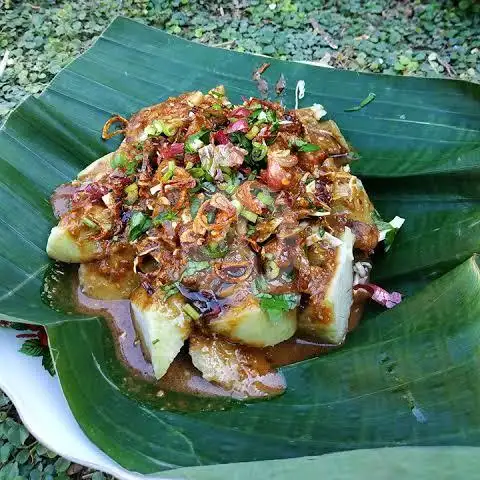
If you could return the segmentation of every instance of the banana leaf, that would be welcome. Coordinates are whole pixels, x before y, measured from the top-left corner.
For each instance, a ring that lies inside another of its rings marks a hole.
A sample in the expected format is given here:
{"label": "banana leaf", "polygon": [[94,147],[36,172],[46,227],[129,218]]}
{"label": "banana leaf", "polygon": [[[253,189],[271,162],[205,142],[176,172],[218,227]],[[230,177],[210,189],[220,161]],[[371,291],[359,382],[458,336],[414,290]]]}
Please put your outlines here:
{"label": "banana leaf", "polygon": [[[191,43],[124,18],[117,18],[91,48],[59,74],[39,98],[29,98],[14,111],[0,133],[0,319],[46,325],[60,383],[76,419],[91,440],[124,467],[144,474],[192,466],[164,475],[191,478],[246,478],[258,472],[273,478],[288,471],[313,476],[318,468],[351,463],[360,475],[373,469],[369,459],[380,458],[396,467],[407,460],[440,471],[443,462],[433,462],[434,455],[454,455],[467,477],[480,442],[480,290],[478,253],[480,245],[480,86],[460,81],[383,76],[342,71],[274,60],[265,76],[272,86],[282,72],[287,80],[284,102],[293,107],[296,81],[306,81],[306,94],[300,105],[322,104],[363,158],[353,168],[360,175],[380,213],[387,218],[397,214],[407,219],[390,252],[375,257],[374,280],[404,293],[407,299],[392,311],[371,310],[359,328],[348,337],[345,347],[328,355],[282,368],[289,386],[284,396],[261,402],[239,402],[174,394],[157,397],[148,383],[135,381],[119,360],[105,318],[76,313],[71,305],[67,271],[54,288],[65,289],[63,308],[51,309],[41,296],[44,274],[51,268],[43,248],[54,220],[48,199],[54,187],[73,178],[81,168],[118,146],[118,142],[100,140],[101,126],[113,112],[128,116],[138,109],[184,91],[224,84],[233,102],[257,93],[250,74],[266,59]],[[376,93],[376,99],[360,111],[344,112],[371,93]],[[228,471],[215,464],[231,463]],[[382,449],[403,446],[409,449]]]}

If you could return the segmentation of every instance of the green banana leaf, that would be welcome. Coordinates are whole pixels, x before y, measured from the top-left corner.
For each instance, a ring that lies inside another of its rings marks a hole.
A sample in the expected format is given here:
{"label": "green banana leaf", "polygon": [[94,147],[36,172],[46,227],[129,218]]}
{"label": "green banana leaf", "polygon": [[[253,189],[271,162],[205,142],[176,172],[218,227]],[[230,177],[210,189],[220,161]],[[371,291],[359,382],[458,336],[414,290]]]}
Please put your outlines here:
{"label": "green banana leaf", "polygon": [[[273,60],[265,76],[272,86],[282,72],[288,81],[284,102],[293,107],[295,84],[301,79],[306,81],[306,94],[300,105],[322,104],[363,158],[353,168],[361,177],[381,215],[388,217],[399,215],[407,219],[389,253],[375,258],[374,280],[405,293],[408,299],[390,312],[372,308],[361,326],[348,337],[345,347],[331,354],[283,368],[289,387],[284,395],[269,401],[241,403],[222,399],[202,399],[174,393],[158,398],[149,384],[133,380],[116,356],[114,343],[105,320],[73,312],[66,291],[64,308],[53,310],[39,295],[50,264],[44,252],[47,236],[54,221],[48,199],[55,186],[74,177],[83,166],[117,147],[117,142],[100,140],[101,126],[113,112],[127,116],[142,107],[191,89],[206,89],[224,83],[233,102],[257,93],[250,73],[266,59],[191,43],[124,18],[115,20],[93,47],[61,72],[39,99],[29,98],[14,111],[0,133],[0,319],[46,325],[61,385],[75,417],[90,439],[122,466],[145,474],[190,466],[164,475],[191,478],[246,478],[260,472],[268,478],[285,474],[311,476],[320,469],[343,473],[339,465],[354,465],[359,475],[372,469],[372,461],[380,456],[396,468],[412,457],[412,465],[442,469],[443,462],[432,463],[435,455],[454,456],[466,475],[480,443],[480,282],[477,254],[480,249],[480,86],[456,81],[370,75]],[[371,93],[376,93],[376,100],[358,112],[344,112]],[[68,286],[67,272],[53,288]],[[410,445],[407,449],[374,449]],[[228,468],[207,465],[232,463]]]}

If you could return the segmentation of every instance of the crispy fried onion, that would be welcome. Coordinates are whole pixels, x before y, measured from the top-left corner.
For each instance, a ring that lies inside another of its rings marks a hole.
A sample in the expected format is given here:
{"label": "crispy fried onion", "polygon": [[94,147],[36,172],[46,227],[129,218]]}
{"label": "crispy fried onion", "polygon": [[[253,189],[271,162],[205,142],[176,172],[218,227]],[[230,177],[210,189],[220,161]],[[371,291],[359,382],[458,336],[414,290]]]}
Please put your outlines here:
{"label": "crispy fried onion", "polygon": [[[229,229],[230,225],[237,218],[237,210],[227,197],[220,193],[216,193],[208,200],[201,205],[194,220],[192,225],[193,233],[203,235],[208,231],[212,237],[219,239],[225,237]],[[208,222],[207,214],[213,210],[217,210],[213,224]]]}
{"label": "crispy fried onion", "polygon": [[213,266],[214,271],[216,275],[226,282],[231,283],[238,283],[243,281],[247,279],[251,274],[253,270],[253,263],[248,261],[239,261],[235,262],[216,262]]}
{"label": "crispy fried onion", "polygon": [[238,200],[248,210],[253,212],[258,215],[262,215],[265,205],[252,193],[253,189],[264,190],[265,186],[257,181],[253,180],[251,181],[246,181],[238,187],[235,195]]}
{"label": "crispy fried onion", "polygon": [[169,162],[166,161],[161,163],[158,169],[157,175],[160,175],[159,183],[155,184],[150,190],[151,195],[158,195],[159,201],[166,206],[168,205],[172,210],[177,211],[184,207],[188,200],[188,189],[194,188],[196,185],[196,180],[190,175],[186,169],[176,166],[172,177],[168,180],[163,180],[161,176],[165,174],[168,170],[168,166]]}
{"label": "crispy fried onion", "polygon": [[298,157],[292,154],[290,150],[277,150],[270,153],[272,159],[278,163],[282,167],[287,168],[295,166],[298,162]]}
{"label": "crispy fried onion", "polygon": [[[102,139],[105,140],[109,139],[119,134],[125,134],[128,124],[128,120],[123,117],[119,115],[114,115],[109,119],[107,120],[102,129]],[[122,124],[123,128],[117,129],[111,132],[109,132],[111,126],[116,123]]]}

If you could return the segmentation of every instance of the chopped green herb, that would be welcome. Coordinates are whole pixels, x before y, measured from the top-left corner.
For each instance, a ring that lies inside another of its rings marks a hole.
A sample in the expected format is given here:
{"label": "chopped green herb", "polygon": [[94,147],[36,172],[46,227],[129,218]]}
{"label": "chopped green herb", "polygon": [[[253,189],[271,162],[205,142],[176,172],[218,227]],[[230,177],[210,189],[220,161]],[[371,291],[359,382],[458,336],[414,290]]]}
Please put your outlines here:
{"label": "chopped green herb", "polygon": [[194,178],[200,179],[205,177],[206,173],[204,169],[200,167],[194,167],[190,169],[189,172]]}
{"label": "chopped green herb", "polygon": [[122,152],[117,152],[112,158],[110,163],[112,168],[114,169],[119,168],[123,168],[127,165],[128,161],[128,159],[126,155]]}
{"label": "chopped green herb", "polygon": [[98,224],[93,221],[88,217],[83,217],[82,219],[82,223],[90,228],[94,229],[98,229],[99,228]]}
{"label": "chopped green herb", "polygon": [[298,148],[296,149],[301,152],[312,152],[320,150],[320,147],[316,145],[309,143],[297,138],[291,144]]}
{"label": "chopped green herb", "polygon": [[253,162],[258,163],[262,161],[267,155],[268,151],[268,147],[265,144],[257,142],[252,142],[252,146],[253,146],[251,154],[251,158]]}
{"label": "chopped green herb", "polygon": [[216,212],[217,214],[216,210],[210,210],[207,214],[207,220],[208,224],[213,224],[215,222]]}
{"label": "chopped green herb", "polygon": [[138,238],[150,228],[152,224],[151,218],[139,211],[134,211],[129,221],[128,232],[128,237],[130,242],[134,241]]}
{"label": "chopped green herb", "polygon": [[[125,173],[129,176],[134,175],[136,172],[138,165],[138,160],[131,160],[133,161],[129,161],[126,166]],[[142,156],[139,157],[143,158]],[[138,157],[137,155],[136,159]]]}
{"label": "chopped green herb", "polygon": [[243,177],[238,171],[237,173],[227,174],[224,175],[225,179],[225,183],[220,186],[219,187],[229,195],[232,195],[236,190],[240,184]]}
{"label": "chopped green herb", "polygon": [[207,269],[210,268],[210,263],[207,261],[197,261],[189,260],[186,267],[181,276],[181,278],[185,278],[183,277],[188,276],[194,275],[194,274]]}
{"label": "chopped green herb", "polygon": [[249,225],[247,229],[247,236],[251,236],[252,235],[256,232],[256,228],[255,225]]}
{"label": "chopped green herb", "polygon": [[207,141],[207,137],[210,131],[206,129],[201,129],[200,131],[188,137],[185,143],[185,153],[196,153],[204,145],[204,141]]}
{"label": "chopped green herb", "polygon": [[176,213],[171,210],[167,210],[167,211],[162,212],[153,219],[153,224],[154,226],[158,226],[162,224],[167,221],[174,221],[178,219],[178,217]]}
{"label": "chopped green herb", "polygon": [[176,126],[161,120],[155,120],[151,123],[156,130],[156,134],[158,135],[162,134],[162,133],[168,137],[169,137],[175,134],[177,130]]}
{"label": "chopped green herb", "polygon": [[143,151],[144,147],[143,142],[139,142],[137,143],[136,143],[135,147],[137,151]]}
{"label": "chopped green herb", "polygon": [[252,290],[254,294],[258,297],[260,297],[268,288],[268,283],[267,281],[264,277],[260,276],[255,279]]}
{"label": "chopped green herb", "polygon": [[375,94],[371,92],[368,95],[365,99],[361,101],[359,105],[343,110],[346,112],[351,112],[360,110],[370,103],[376,98]]}
{"label": "chopped green herb", "polygon": [[168,166],[167,171],[162,177],[162,181],[165,182],[170,180],[173,176],[175,171],[175,166],[176,168],[175,162],[172,160],[168,162]]}
{"label": "chopped green herb", "polygon": [[300,301],[300,295],[293,293],[286,294],[275,295],[269,294],[256,294],[260,299],[260,304],[261,308],[267,311],[288,311],[295,308],[299,305]]}
{"label": "chopped green herb", "polygon": [[213,259],[223,258],[228,252],[228,246],[226,242],[222,242],[216,243],[212,242],[205,246],[203,249],[206,255]]}
{"label": "chopped green herb", "polygon": [[183,311],[194,320],[198,320],[200,318],[200,314],[193,306],[189,304],[185,304],[182,308]]}
{"label": "chopped green herb", "polygon": [[397,216],[389,222],[385,222],[381,217],[379,213],[375,209],[372,215],[372,219],[374,223],[377,227],[379,231],[379,241],[384,241],[384,246],[385,252],[389,251],[394,241],[396,235],[398,231],[403,224],[405,220],[402,218]]}
{"label": "chopped green herb", "polygon": [[241,203],[238,199],[235,198],[231,201],[233,205],[236,209],[238,214],[239,213],[242,211],[243,207]]}
{"label": "chopped green herb", "polygon": [[155,345],[161,340],[157,338],[158,339],[153,340],[152,345]]}
{"label": "chopped green herb", "polygon": [[249,152],[252,150],[252,143],[243,133],[239,132],[235,132],[228,135],[232,143],[239,146],[243,148]]}
{"label": "chopped green herb", "polygon": [[212,109],[216,110],[220,110],[222,109],[222,105],[218,104],[213,104],[212,107]]}
{"label": "chopped green herb", "polygon": [[260,191],[256,196],[258,200],[262,203],[267,206],[272,206],[274,203],[274,198],[268,193],[264,191]]}
{"label": "chopped green herb", "polygon": [[144,129],[144,133],[148,136],[156,136],[157,134],[157,130],[154,125],[149,125]]}
{"label": "chopped green herb", "polygon": [[190,210],[192,218],[195,218],[200,207],[202,203],[202,202],[197,196],[193,196],[190,201]]}
{"label": "chopped green herb", "polygon": [[174,295],[178,292],[178,287],[177,283],[171,283],[173,284],[164,285],[162,288],[162,289],[164,293],[163,300],[165,301],[169,298]]}

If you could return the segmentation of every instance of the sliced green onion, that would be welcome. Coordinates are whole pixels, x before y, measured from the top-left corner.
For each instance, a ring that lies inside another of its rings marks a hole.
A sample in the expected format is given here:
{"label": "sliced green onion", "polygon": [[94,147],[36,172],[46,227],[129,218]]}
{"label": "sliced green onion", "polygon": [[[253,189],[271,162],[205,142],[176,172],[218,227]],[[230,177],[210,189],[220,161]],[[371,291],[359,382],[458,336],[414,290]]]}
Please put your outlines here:
{"label": "sliced green onion", "polygon": [[211,108],[215,110],[220,110],[222,109],[222,105],[221,105],[217,103],[218,104],[213,104]]}
{"label": "sliced green onion", "polygon": [[153,136],[157,135],[157,130],[154,125],[149,125],[144,129],[144,133],[148,136]]}
{"label": "sliced green onion", "polygon": [[311,193],[313,194],[315,192],[316,184],[315,180],[313,180],[306,185],[305,189],[307,193]]}
{"label": "sliced green onion", "polygon": [[185,153],[196,153],[200,148],[204,146],[202,139],[205,135],[209,133],[209,130],[201,129],[200,131],[188,137],[185,143]]}
{"label": "sliced green onion", "polygon": [[194,166],[193,162],[190,162],[190,161],[186,163],[185,168],[187,170],[189,170],[193,168]]}
{"label": "sliced green onion", "polygon": [[168,181],[173,177],[175,170],[175,163],[173,160],[168,162],[168,167],[167,171],[162,177],[162,181],[164,182]]}
{"label": "sliced green onion", "polygon": [[258,215],[248,210],[243,209],[240,213],[240,214],[244,217],[249,221],[255,224],[258,218]]}
{"label": "sliced green onion", "polygon": [[125,188],[124,191],[125,192],[127,196],[126,201],[127,204],[131,205],[135,203],[137,201],[138,197],[138,186],[135,182]]}
{"label": "sliced green onion", "polygon": [[205,177],[205,173],[207,173],[200,167],[194,167],[189,170],[190,175],[192,175],[192,177],[197,178],[197,179]]}
{"label": "sliced green onion", "polygon": [[164,123],[163,126],[163,133],[168,137],[174,136],[178,129],[175,125],[167,124]]}
{"label": "sliced green onion", "polygon": [[200,317],[200,315],[198,311],[193,307],[189,304],[185,304],[182,308],[183,311],[194,320],[198,320]]}
{"label": "sliced green onion", "polygon": [[95,229],[99,228],[97,224],[89,218],[87,217],[83,217],[81,222],[90,228]]}
{"label": "sliced green onion", "polygon": [[158,339],[153,340],[152,345],[155,345],[161,340],[157,338]]}
{"label": "sliced green onion", "polygon": [[264,204],[265,205],[270,206],[274,204],[274,200],[272,196],[268,193],[264,191],[260,191],[256,196],[258,200]]}
{"label": "sliced green onion", "polygon": [[267,115],[265,111],[262,110],[258,113],[257,117],[257,121],[260,122],[266,122],[267,120]]}
{"label": "sliced green onion", "polygon": [[239,213],[240,213],[243,208],[243,207],[239,200],[233,198],[231,202],[236,209],[238,214]]}
{"label": "sliced green onion", "polygon": [[246,138],[250,140],[251,140],[260,132],[260,128],[256,125],[254,125],[245,135]]}
{"label": "sliced green onion", "polygon": [[268,109],[266,113],[267,120],[269,123],[273,123],[277,122],[277,116],[275,111]]}
{"label": "sliced green onion", "polygon": [[280,270],[278,266],[275,261],[269,260],[266,264],[265,269],[265,273],[266,277],[270,280],[272,280],[278,277],[280,272]]}
{"label": "sliced green onion", "polygon": [[252,148],[251,156],[253,161],[255,162],[259,162],[264,159],[267,155],[268,151],[268,147],[265,144],[257,142],[252,142],[253,150]]}

